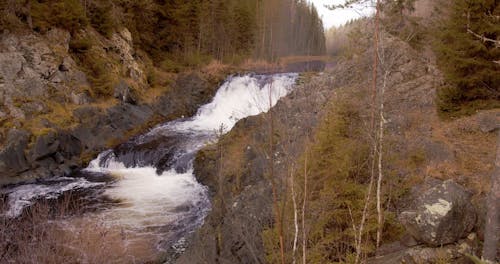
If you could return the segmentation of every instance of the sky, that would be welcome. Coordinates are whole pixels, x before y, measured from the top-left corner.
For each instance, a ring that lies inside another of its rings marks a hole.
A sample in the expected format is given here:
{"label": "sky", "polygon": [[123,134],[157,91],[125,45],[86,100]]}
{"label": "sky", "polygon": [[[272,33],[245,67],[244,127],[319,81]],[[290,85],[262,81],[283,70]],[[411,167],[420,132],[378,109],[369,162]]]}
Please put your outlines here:
{"label": "sky", "polygon": [[340,4],[344,2],[344,0],[309,0],[309,2],[314,3],[317,9],[319,14],[322,18],[325,29],[327,29],[333,26],[339,26],[344,24],[348,21],[352,19],[361,17],[363,15],[367,15],[371,13],[369,9],[360,10],[361,8],[357,9],[357,12],[351,9],[347,9],[343,10],[341,9],[333,11],[329,10],[324,6],[325,4],[329,5],[334,4]]}

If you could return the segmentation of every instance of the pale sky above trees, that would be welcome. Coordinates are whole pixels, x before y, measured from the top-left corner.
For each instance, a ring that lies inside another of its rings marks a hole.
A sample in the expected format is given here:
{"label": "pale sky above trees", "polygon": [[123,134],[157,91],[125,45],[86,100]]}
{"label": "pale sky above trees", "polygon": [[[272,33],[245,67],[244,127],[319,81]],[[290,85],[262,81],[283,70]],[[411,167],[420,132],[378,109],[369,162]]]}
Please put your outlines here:
{"label": "pale sky above trees", "polygon": [[338,10],[332,11],[325,7],[325,5],[340,4],[344,2],[344,0],[308,0],[315,5],[318,10],[319,15],[322,16],[323,22],[325,29],[327,29],[333,26],[339,26],[344,24],[348,21],[352,19],[357,18],[371,14],[371,8],[365,8],[361,7],[354,9]]}

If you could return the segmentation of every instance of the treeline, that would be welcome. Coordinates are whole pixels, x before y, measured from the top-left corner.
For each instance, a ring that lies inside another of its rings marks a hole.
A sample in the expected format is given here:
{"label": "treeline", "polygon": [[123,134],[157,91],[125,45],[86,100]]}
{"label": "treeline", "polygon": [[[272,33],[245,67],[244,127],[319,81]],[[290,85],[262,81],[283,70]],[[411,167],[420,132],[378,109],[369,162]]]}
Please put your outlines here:
{"label": "treeline", "polygon": [[117,29],[125,25],[131,32],[137,47],[145,51],[159,64],[163,63],[172,66],[176,63],[196,64],[212,58],[228,62],[236,62],[246,58],[274,60],[280,57],[290,55],[321,55],[325,53],[325,40],[322,22],[314,6],[303,0],[147,0],[141,1],[119,0],[2,0],[0,4],[0,27],[11,29],[27,26],[35,31],[44,32],[54,27],[64,28],[75,34],[89,26],[93,27],[103,35],[108,36]]}

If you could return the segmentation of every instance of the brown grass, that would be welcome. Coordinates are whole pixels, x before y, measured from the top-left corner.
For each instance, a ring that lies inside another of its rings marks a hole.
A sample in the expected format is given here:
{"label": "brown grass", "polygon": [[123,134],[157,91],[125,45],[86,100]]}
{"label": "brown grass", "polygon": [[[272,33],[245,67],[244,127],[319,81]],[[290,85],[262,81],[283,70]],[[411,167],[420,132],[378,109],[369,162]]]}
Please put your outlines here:
{"label": "brown grass", "polygon": [[489,189],[489,177],[493,172],[495,155],[496,137],[494,133],[485,133],[479,130],[477,115],[462,118],[451,121],[437,121],[433,123],[433,138],[441,141],[448,145],[455,155],[455,160],[450,162],[444,162],[428,168],[428,174],[436,178],[447,179],[453,179],[471,189],[477,194],[481,195],[487,193]]}
{"label": "brown grass", "polygon": [[[131,263],[135,261],[135,257],[152,262],[157,258],[149,246],[151,242],[144,241],[144,247],[135,248],[131,250],[127,245],[126,234],[122,229],[115,227],[107,227],[97,219],[90,217],[83,217],[82,210],[83,204],[69,195],[64,196],[60,202],[41,201],[25,211],[21,217],[13,219],[0,217],[0,263]],[[6,209],[5,197],[0,199],[0,207]]]}

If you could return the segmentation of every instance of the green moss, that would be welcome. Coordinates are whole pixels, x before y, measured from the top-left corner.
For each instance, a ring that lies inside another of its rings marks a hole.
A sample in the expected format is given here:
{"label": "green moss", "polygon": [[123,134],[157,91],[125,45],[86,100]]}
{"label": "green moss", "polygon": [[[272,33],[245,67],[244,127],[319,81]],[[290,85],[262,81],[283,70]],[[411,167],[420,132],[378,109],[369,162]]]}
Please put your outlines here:
{"label": "green moss", "polygon": [[115,69],[118,68],[117,61],[113,57],[103,53],[103,51],[94,47],[94,41],[90,35],[78,35],[70,44],[75,60],[81,68],[87,75],[92,85],[89,90],[91,96],[95,98],[109,98],[113,93],[113,87],[119,78]]}

